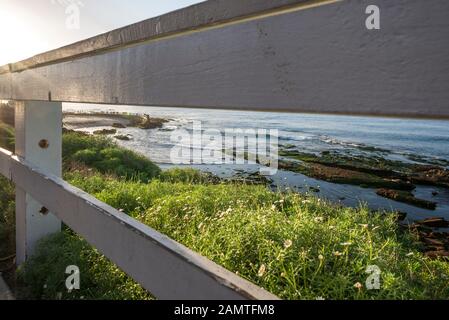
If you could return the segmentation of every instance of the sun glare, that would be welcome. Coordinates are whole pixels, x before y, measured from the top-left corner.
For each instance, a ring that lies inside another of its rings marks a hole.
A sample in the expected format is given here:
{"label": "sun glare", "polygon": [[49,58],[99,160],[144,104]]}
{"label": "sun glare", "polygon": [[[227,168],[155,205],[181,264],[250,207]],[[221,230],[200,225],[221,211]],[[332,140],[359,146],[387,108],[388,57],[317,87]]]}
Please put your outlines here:
{"label": "sun glare", "polygon": [[2,40],[2,46],[0,50],[0,65],[16,62],[29,57],[47,49],[48,45],[47,43],[39,38],[33,30],[33,26],[32,21],[24,21],[27,19],[21,19],[11,13],[13,10],[0,4],[0,37]]}

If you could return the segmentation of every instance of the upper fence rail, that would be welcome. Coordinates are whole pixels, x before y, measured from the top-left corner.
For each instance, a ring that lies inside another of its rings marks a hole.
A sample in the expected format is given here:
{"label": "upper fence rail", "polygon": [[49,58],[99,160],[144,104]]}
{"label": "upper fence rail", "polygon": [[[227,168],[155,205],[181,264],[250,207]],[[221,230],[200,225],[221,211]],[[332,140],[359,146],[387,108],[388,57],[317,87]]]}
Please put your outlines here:
{"label": "upper fence rail", "polygon": [[[31,100],[133,105],[150,105],[269,111],[311,112],[420,117],[449,118],[449,7],[449,0],[350,0],[308,1],[212,0],[166,15],[145,21],[5,67],[0,75],[0,100]],[[368,30],[365,26],[367,5],[377,5],[380,9],[380,30]]]}
{"label": "upper fence rail", "polygon": [[46,52],[16,63],[0,66],[0,73],[16,72],[35,67],[78,58],[88,55],[93,55],[142,42],[181,34],[214,26],[245,20],[252,17],[288,9],[306,3],[334,2],[337,0],[273,0],[269,1],[251,0],[215,0],[205,2],[149,19],[86,39],[64,47]]}

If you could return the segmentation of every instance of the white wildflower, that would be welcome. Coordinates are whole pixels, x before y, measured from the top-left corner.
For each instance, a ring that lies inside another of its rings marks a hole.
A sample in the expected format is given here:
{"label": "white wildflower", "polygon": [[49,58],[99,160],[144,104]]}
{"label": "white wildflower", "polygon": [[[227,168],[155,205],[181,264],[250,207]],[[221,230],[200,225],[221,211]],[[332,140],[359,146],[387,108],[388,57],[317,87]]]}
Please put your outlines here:
{"label": "white wildflower", "polygon": [[258,272],[258,277],[263,277],[266,271],[266,267],[265,264],[262,264],[259,269]]}
{"label": "white wildflower", "polygon": [[284,243],[284,248],[287,249],[291,247],[293,243],[292,240],[285,240]]}

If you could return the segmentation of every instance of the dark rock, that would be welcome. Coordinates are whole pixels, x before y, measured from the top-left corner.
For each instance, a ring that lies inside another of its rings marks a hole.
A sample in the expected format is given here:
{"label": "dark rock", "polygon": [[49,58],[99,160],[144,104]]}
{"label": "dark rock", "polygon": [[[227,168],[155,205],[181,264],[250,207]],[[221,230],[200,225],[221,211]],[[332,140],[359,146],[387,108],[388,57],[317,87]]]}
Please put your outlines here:
{"label": "dark rock", "polygon": [[121,123],[113,123],[112,126],[114,128],[126,128],[126,126]]}
{"label": "dark rock", "polygon": [[93,132],[93,134],[98,135],[107,135],[116,134],[117,132],[117,130],[115,129],[104,129],[100,130],[97,130]]}
{"label": "dark rock", "polygon": [[143,119],[138,125],[139,128],[144,129],[151,129],[162,128],[164,123],[167,123],[168,121],[169,120],[158,118],[153,118],[148,115],[145,115]]}
{"label": "dark rock", "polygon": [[113,138],[124,141],[129,141],[133,139],[130,136],[126,135],[118,135]]}
{"label": "dark rock", "polygon": [[397,220],[400,221],[404,221],[406,219],[407,215],[407,213],[405,212],[399,212],[401,211],[397,212]]}
{"label": "dark rock", "polygon": [[429,251],[425,253],[426,256],[433,259],[442,258],[449,259],[449,251],[443,250],[437,250],[435,251]]}
{"label": "dark rock", "polygon": [[402,190],[398,190],[382,188],[375,192],[380,196],[400,202],[407,203],[418,207],[427,209],[431,210],[435,210],[437,203],[433,202],[422,199],[416,198],[411,192]]}
{"label": "dark rock", "polygon": [[449,222],[447,221],[443,218],[437,217],[433,217],[435,218],[429,218],[419,221],[415,222],[420,225],[431,228],[448,228],[449,226]]}
{"label": "dark rock", "polygon": [[427,245],[439,247],[444,247],[445,243],[442,241],[436,239],[428,238],[423,238],[423,242],[427,244]]}
{"label": "dark rock", "polygon": [[449,242],[449,233],[447,232],[440,232],[432,231],[429,235],[430,238],[437,239],[441,239],[446,241]]}

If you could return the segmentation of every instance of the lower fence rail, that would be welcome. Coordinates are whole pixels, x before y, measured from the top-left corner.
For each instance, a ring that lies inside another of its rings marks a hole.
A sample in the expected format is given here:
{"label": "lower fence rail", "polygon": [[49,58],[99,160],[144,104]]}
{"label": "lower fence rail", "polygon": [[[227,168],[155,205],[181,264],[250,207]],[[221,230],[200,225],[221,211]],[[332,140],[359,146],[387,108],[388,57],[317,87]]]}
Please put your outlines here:
{"label": "lower fence rail", "polygon": [[276,300],[276,296],[220,266],[162,234],[106,204],[55,176],[43,173],[40,169],[8,151],[0,148],[0,173],[24,190],[41,203],[73,230],[80,235],[131,277],[159,299],[175,299],[214,300],[218,299],[241,300],[249,299]]}

